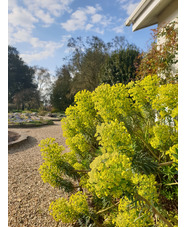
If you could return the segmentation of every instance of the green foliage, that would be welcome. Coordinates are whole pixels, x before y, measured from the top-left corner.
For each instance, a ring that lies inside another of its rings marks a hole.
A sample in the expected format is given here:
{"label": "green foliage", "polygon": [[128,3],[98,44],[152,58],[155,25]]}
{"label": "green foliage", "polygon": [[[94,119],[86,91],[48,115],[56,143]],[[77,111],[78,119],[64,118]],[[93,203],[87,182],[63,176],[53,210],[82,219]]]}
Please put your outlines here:
{"label": "green foliage", "polygon": [[[107,43],[95,36],[83,38],[81,37],[74,38],[70,38],[68,42],[68,47],[70,47],[70,56],[66,58],[67,62],[68,63],[64,66],[68,68],[70,75],[73,75],[70,82],[70,91],[68,94],[68,98],[74,96],[77,92],[85,89],[91,91],[92,91],[99,85],[104,82],[106,83],[113,84],[121,82],[125,84],[134,79],[136,75],[135,70],[135,58],[138,64],[140,60],[136,58],[139,54],[139,51],[136,46],[130,45],[127,41],[123,36],[119,37],[117,36],[109,42]],[[55,105],[53,100],[51,105]],[[69,88],[69,86],[65,86],[63,90],[67,87]],[[63,103],[61,103],[61,109]],[[63,95],[64,100],[65,95]],[[57,74],[58,77],[58,71]]]}
{"label": "green foliage", "polygon": [[121,227],[129,227],[129,226],[133,227],[140,226],[144,226],[144,223],[146,223],[145,226],[153,226],[154,221],[150,211],[147,206],[143,203],[138,201],[135,203],[127,198],[126,197],[122,199],[121,198],[118,208],[118,213],[116,217],[113,221],[116,225],[114,226]]}
{"label": "green foliage", "polygon": [[109,49],[109,45],[105,43],[99,38],[95,36],[91,36],[93,37],[88,37],[84,39],[80,37],[75,38],[77,39],[71,38],[68,43],[68,47],[70,47],[73,51],[69,60],[70,70],[71,68],[71,73],[73,74],[73,78],[71,86],[71,95],[75,95],[78,91],[85,89],[92,91],[100,84],[99,72],[106,59],[108,55]]}
{"label": "green foliage", "polygon": [[85,90],[80,92],[75,96],[75,100],[76,104],[75,106],[71,106],[66,110],[66,114],[67,118],[62,119],[62,125],[65,137],[67,138],[66,143],[71,149],[69,156],[73,156],[71,164],[81,169],[89,169],[89,166],[93,158],[97,154],[95,154],[97,147],[97,142],[94,136],[96,132],[95,125],[99,123],[96,117],[96,112],[94,108],[94,104],[91,98],[91,92]]}
{"label": "green foliage", "polygon": [[71,82],[72,79],[70,75],[69,69],[68,67],[64,65],[63,67],[57,70],[57,79],[54,83],[52,87],[51,95],[50,100],[52,105],[55,110],[54,112],[58,111],[64,111],[73,101],[72,97],[70,96]]}
{"label": "green foliage", "polygon": [[143,53],[139,58],[143,58],[137,68],[137,74],[139,78],[143,78],[149,74],[154,75],[152,74],[157,74],[161,76],[161,83],[177,83],[178,79],[178,73],[175,66],[175,69],[174,67],[178,61],[178,26],[177,22],[171,22],[165,26],[153,30],[153,41],[150,49],[147,53]]}
{"label": "green foliage", "polygon": [[15,47],[9,46],[8,47],[8,98],[9,102],[13,102],[13,99],[14,95],[25,90],[25,89],[29,90],[28,89],[36,90],[36,86],[37,87],[33,82],[34,72],[33,68],[30,67],[26,65],[24,61],[20,58],[19,53]]}
{"label": "green foliage", "polygon": [[54,218],[56,221],[60,221],[60,220],[65,223],[72,223],[79,219],[82,215],[83,214],[87,214],[88,212],[87,196],[81,192],[77,192],[76,194],[71,195],[69,201],[67,199],[61,198],[58,199],[50,204],[49,210],[51,211],[50,213]]}
{"label": "green foliage", "polygon": [[95,136],[97,136],[97,140],[101,141],[99,143],[102,147],[102,153],[112,153],[116,151],[119,153],[127,153],[128,156],[132,156],[134,153],[134,151],[131,145],[132,143],[131,137],[126,128],[124,122],[120,122],[117,120],[116,120],[109,123],[102,123],[102,124],[97,126],[97,132]]}
{"label": "green foliage", "polygon": [[137,59],[140,53],[138,49],[133,45],[126,45],[128,46],[123,49],[118,51],[114,51],[108,58],[103,66],[100,74],[101,80],[101,82],[106,83],[108,83],[112,85],[118,83],[122,83],[126,84],[132,80],[136,79],[136,71],[135,64],[137,60],[139,65],[140,60],[139,58]]}
{"label": "green foliage", "polygon": [[39,108],[40,106],[40,96],[38,91],[34,88],[26,88],[28,89],[24,89],[16,93],[13,98],[13,102],[17,105],[16,106],[18,110],[21,106],[21,108],[23,111],[26,107],[26,109],[29,110],[32,108]]}
{"label": "green foliage", "polygon": [[[114,152],[110,154],[106,153],[94,159],[90,166],[91,170],[89,173],[88,186],[89,190],[95,192],[98,198],[110,195],[114,198],[120,198],[124,195],[132,194],[141,194],[148,199],[152,199],[153,194],[155,198],[156,191],[155,184],[156,184],[155,179],[153,175],[148,176],[140,174],[136,174],[131,167],[131,162],[129,158],[125,155]],[[150,198],[149,196],[150,193]]]}
{"label": "green foliage", "polygon": [[67,179],[64,179],[63,175],[68,176],[69,176],[73,179],[77,179],[78,178],[78,174],[74,171],[74,169],[69,163],[65,162],[62,153],[64,149],[64,147],[63,146],[59,146],[58,143],[54,143],[55,139],[53,138],[48,138],[46,139],[41,141],[40,144],[43,159],[45,162],[40,166],[39,170],[42,178],[45,183],[49,183],[54,187],[64,188],[67,192],[75,190],[74,189],[72,182]]}
{"label": "green foliage", "polygon": [[[70,149],[70,152],[62,154],[63,148],[55,143],[50,139],[42,142],[42,150],[44,154],[45,163],[41,167],[40,171],[45,182],[49,182],[51,185],[63,188],[67,190],[68,186],[72,192],[76,187],[72,181],[68,181],[71,185],[63,182],[65,179],[62,175],[74,180],[78,180],[78,186],[88,197],[84,198],[78,212],[66,199],[60,199],[53,203],[53,216],[58,220],[70,223],[80,222],[93,223],[97,226],[152,226],[156,224],[159,226],[171,226],[177,222],[172,219],[171,213],[161,201],[160,196],[166,196],[169,201],[177,201],[177,184],[171,184],[177,182],[177,84],[173,84],[161,85],[160,80],[157,75],[149,76],[140,81],[132,82],[126,85],[122,84],[118,84],[111,86],[108,84],[104,84],[98,87],[92,92],[84,90],[76,94],[74,106],[70,106],[66,111],[66,118],[62,118],[62,126],[66,142]],[[158,217],[155,224],[154,216]],[[175,208],[171,211],[177,212]]]}

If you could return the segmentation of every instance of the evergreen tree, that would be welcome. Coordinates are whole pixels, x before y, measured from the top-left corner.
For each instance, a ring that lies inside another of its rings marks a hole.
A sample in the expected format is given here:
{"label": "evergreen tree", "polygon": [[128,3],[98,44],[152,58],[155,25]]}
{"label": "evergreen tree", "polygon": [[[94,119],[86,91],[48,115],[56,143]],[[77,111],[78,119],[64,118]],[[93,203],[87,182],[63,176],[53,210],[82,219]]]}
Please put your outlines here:
{"label": "evergreen tree", "polygon": [[138,61],[138,64],[140,60],[139,58],[137,59],[137,58],[140,53],[136,46],[132,45],[127,45],[127,48],[121,49],[118,50],[113,52],[106,62],[102,68],[100,75],[101,79],[102,82],[111,84],[112,85],[117,83],[121,83],[126,84],[132,80],[135,80],[136,76],[136,73],[135,62]]}
{"label": "evergreen tree", "polygon": [[71,82],[72,78],[71,79],[70,73],[68,67],[64,65],[62,68],[58,69],[56,74],[58,78],[57,79],[54,83],[52,90],[51,97],[51,103],[53,107],[60,111],[64,111],[72,102],[73,100],[71,96],[70,95]]}
{"label": "evergreen tree", "polygon": [[15,94],[25,89],[29,89],[31,88],[36,89],[36,85],[34,85],[33,81],[34,71],[32,68],[25,64],[25,62],[20,58],[19,53],[15,47],[9,46],[8,47],[8,98],[9,102],[12,102]]}

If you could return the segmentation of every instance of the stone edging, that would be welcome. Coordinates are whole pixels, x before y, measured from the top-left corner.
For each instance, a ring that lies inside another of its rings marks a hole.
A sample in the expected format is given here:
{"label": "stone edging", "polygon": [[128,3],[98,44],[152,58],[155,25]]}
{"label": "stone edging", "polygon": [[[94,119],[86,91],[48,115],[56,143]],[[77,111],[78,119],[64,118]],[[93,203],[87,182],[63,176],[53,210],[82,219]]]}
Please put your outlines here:
{"label": "stone edging", "polygon": [[8,147],[12,146],[12,145],[20,143],[28,139],[28,136],[24,134],[18,134],[21,136],[16,140],[8,143]]}

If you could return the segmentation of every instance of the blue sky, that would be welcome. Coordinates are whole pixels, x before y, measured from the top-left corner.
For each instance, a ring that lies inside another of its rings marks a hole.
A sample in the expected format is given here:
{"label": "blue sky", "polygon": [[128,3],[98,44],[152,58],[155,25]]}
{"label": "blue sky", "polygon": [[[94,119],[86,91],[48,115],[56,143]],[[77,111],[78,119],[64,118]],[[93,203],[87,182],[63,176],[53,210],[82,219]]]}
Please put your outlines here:
{"label": "blue sky", "polygon": [[152,26],[132,33],[132,27],[126,27],[124,24],[128,17],[140,1],[141,0],[59,0],[9,0],[8,5],[8,18],[9,22],[8,29],[8,43],[17,48],[23,60],[30,66],[37,65],[47,68],[54,76],[56,68],[62,66],[64,63],[63,58],[68,55],[67,41],[71,37],[75,37],[80,36],[85,37],[94,35],[97,36],[106,42],[110,41],[116,36],[125,36],[129,43],[133,43],[143,50],[147,50],[147,48],[150,44],[151,32]]}

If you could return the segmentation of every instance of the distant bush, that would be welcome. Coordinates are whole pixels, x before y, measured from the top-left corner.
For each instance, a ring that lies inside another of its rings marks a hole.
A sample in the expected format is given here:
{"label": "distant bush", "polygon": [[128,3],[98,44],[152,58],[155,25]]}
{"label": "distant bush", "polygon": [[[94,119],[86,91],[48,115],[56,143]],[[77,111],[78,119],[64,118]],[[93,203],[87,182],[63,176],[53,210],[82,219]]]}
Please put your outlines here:
{"label": "distant bush", "polygon": [[48,112],[49,111],[41,110],[38,112],[38,115],[43,116],[45,116]]}

